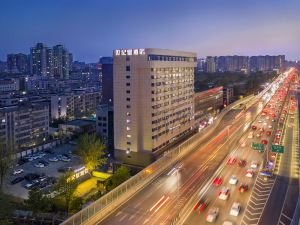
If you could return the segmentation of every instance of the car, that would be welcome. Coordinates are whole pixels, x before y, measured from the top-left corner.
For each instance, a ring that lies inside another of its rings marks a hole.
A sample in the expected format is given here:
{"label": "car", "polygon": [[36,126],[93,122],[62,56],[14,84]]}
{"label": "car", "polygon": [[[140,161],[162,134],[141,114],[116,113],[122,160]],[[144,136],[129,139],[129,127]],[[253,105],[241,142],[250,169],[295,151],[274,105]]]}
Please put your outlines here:
{"label": "car", "polygon": [[230,221],[224,221],[222,225],[232,225],[234,224]]}
{"label": "car", "polygon": [[257,128],[257,126],[253,125],[252,126],[252,130],[256,130]]}
{"label": "car", "polygon": [[236,202],[234,202],[230,210],[230,213],[229,214],[233,216],[238,216],[241,208],[240,203]]}
{"label": "car", "polygon": [[42,168],[46,166],[42,163],[37,163],[33,165],[38,168]]}
{"label": "car", "polygon": [[246,142],[243,142],[241,145],[241,147],[245,147],[246,146]]}
{"label": "car", "polygon": [[38,186],[39,182],[38,180],[33,180],[32,182],[25,184],[25,188],[27,189],[31,189]]}
{"label": "car", "polygon": [[265,118],[268,120],[271,118],[268,116]]}
{"label": "car", "polygon": [[249,188],[247,184],[244,183],[239,186],[239,191],[240,193],[244,193],[244,192],[248,191]]}
{"label": "car", "polygon": [[257,133],[256,136],[258,138],[262,136],[261,133]]}
{"label": "car", "polygon": [[234,157],[230,157],[227,162],[228,165],[234,165],[236,161],[236,158]]}
{"label": "car", "polygon": [[267,122],[264,122],[263,125],[267,125]]}
{"label": "car", "polygon": [[219,199],[223,200],[227,200],[230,194],[229,188],[225,187],[222,187],[222,188],[219,193]]}
{"label": "car", "polygon": [[216,186],[220,186],[222,183],[222,178],[220,177],[216,177],[213,182],[213,185]]}
{"label": "car", "polygon": [[52,157],[48,159],[50,162],[58,162],[58,158],[56,157]]}
{"label": "car", "polygon": [[267,145],[268,141],[266,140],[261,140],[261,144]]}
{"label": "car", "polygon": [[217,219],[219,212],[219,208],[215,207],[211,208],[208,212],[208,213],[206,217],[206,221],[209,222],[213,222]]}
{"label": "car", "polygon": [[201,199],[197,202],[197,203],[194,208],[194,212],[195,211],[199,208],[199,212],[203,212],[205,209],[207,205],[205,201]]}
{"label": "car", "polygon": [[18,177],[14,179],[11,181],[12,186],[13,185],[16,184],[24,180],[24,177]]}
{"label": "car", "polygon": [[266,131],[266,135],[269,136],[271,135],[271,131]]}
{"label": "car", "polygon": [[254,138],[253,137],[253,132],[249,132],[248,137],[250,139]]}
{"label": "car", "polygon": [[262,123],[262,120],[259,120],[258,123]]}
{"label": "car", "polygon": [[264,128],[260,128],[257,130],[261,133],[265,132],[264,131]]}
{"label": "car", "polygon": [[34,173],[29,173],[25,175],[24,178],[28,181],[30,182],[31,181],[38,179],[41,175]]}
{"label": "car", "polygon": [[254,176],[254,172],[253,169],[248,169],[246,172],[246,177],[252,178]]}
{"label": "car", "polygon": [[229,180],[229,184],[236,185],[238,181],[237,177],[234,175],[232,175]]}
{"label": "car", "polygon": [[250,165],[250,168],[255,169],[258,167],[258,163],[256,161],[252,161]]}
{"label": "car", "polygon": [[67,157],[64,156],[63,155],[61,160],[64,162],[69,162],[71,159]]}
{"label": "car", "polygon": [[20,158],[17,163],[17,167],[18,166],[22,165],[28,162],[28,159],[24,158]]}
{"label": "car", "polygon": [[238,166],[241,167],[245,167],[246,163],[246,160],[240,159],[238,162]]}
{"label": "car", "polygon": [[14,170],[12,174],[15,175],[17,175],[22,173],[25,171],[22,169],[18,169]]}
{"label": "car", "polygon": [[276,119],[272,119],[272,122],[276,122]]}
{"label": "car", "polygon": [[46,166],[50,165],[48,164],[50,163],[45,160],[39,160],[39,163],[41,163],[45,165]]}

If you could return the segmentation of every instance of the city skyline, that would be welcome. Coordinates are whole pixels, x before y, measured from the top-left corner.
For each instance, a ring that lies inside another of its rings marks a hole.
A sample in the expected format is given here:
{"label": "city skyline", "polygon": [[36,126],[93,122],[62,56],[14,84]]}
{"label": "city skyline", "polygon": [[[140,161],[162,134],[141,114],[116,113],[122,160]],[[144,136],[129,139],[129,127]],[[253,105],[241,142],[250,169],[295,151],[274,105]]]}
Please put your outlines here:
{"label": "city skyline", "polygon": [[49,1],[39,5],[37,1],[27,1],[23,3],[16,1],[1,1],[0,7],[6,10],[0,14],[1,25],[3,34],[0,39],[1,46],[0,55],[0,60],[6,60],[6,55],[12,53],[29,53],[29,49],[37,42],[42,42],[50,46],[62,44],[74,53],[74,60],[97,62],[101,56],[111,56],[114,49],[121,48],[144,47],[154,47],[198,52],[198,57],[224,55],[274,55],[285,54],[288,60],[300,60],[300,48],[298,44],[300,35],[300,29],[297,25],[300,15],[296,13],[300,8],[300,3],[295,0],[289,1],[289,5],[282,1],[252,1],[250,6],[247,2],[226,1],[226,4],[218,0],[213,2],[195,1],[181,2],[167,1],[161,2],[157,1],[145,2],[141,4],[134,0],[123,2],[119,1],[109,2],[85,1],[85,2],[64,0],[66,1]]}

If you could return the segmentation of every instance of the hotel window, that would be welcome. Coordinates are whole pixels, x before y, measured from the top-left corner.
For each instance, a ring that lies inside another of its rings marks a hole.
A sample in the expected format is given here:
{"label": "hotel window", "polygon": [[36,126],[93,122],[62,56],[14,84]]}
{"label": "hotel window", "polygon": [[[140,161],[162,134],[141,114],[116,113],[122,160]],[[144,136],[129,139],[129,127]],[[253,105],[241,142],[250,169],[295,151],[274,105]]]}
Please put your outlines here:
{"label": "hotel window", "polygon": [[130,83],[126,83],[126,86],[130,86]]}
{"label": "hotel window", "polygon": [[131,106],[130,105],[126,105],[126,108],[131,108]]}
{"label": "hotel window", "polygon": [[130,112],[126,112],[126,115],[129,116],[131,115]]}
{"label": "hotel window", "polygon": [[130,94],[130,90],[126,90],[126,93],[129,94]]}
{"label": "hotel window", "polygon": [[126,71],[130,71],[130,66],[126,66]]}
{"label": "hotel window", "polygon": [[128,75],[125,77],[128,79],[130,79],[130,76]]}
{"label": "hotel window", "polygon": [[130,101],[130,98],[126,98],[126,101]]}

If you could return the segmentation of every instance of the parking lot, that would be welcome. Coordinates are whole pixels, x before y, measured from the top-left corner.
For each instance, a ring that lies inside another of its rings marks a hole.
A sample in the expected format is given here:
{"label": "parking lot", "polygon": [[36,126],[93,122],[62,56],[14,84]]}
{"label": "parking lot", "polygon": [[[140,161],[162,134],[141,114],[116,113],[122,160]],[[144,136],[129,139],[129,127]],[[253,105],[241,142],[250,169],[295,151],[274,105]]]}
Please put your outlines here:
{"label": "parking lot", "polygon": [[[4,189],[7,193],[16,197],[24,198],[28,198],[28,192],[30,188],[49,189],[56,181],[58,177],[68,170],[73,170],[79,167],[82,163],[80,158],[72,154],[75,148],[75,145],[66,144],[56,147],[56,148],[38,152],[33,155],[27,156],[24,161],[20,160],[19,163],[23,165],[17,165],[13,168],[11,170],[9,174],[6,178],[4,184],[5,188]],[[21,173],[13,175],[13,173],[19,173],[17,172],[21,172]],[[14,179],[15,184],[11,184]]]}

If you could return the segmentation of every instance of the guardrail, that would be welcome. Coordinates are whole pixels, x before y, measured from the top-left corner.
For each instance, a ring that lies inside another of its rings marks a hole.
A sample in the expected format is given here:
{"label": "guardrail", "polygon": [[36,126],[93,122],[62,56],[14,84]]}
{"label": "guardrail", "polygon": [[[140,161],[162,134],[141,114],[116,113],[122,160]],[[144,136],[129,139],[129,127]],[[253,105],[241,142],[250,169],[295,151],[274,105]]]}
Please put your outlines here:
{"label": "guardrail", "polygon": [[188,154],[195,150],[199,142],[211,134],[218,125],[224,116],[234,107],[247,101],[253,100],[254,96],[252,95],[235,102],[225,108],[218,116],[214,123],[193,136],[178,146],[165,153],[163,157],[160,158],[134,176],[100,198],[91,204],[69,218],[60,225],[70,225],[93,224],[97,221],[101,221],[108,215],[127,201],[167,169],[173,165]]}

